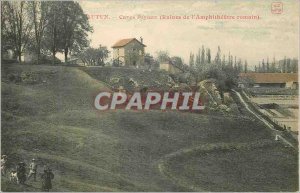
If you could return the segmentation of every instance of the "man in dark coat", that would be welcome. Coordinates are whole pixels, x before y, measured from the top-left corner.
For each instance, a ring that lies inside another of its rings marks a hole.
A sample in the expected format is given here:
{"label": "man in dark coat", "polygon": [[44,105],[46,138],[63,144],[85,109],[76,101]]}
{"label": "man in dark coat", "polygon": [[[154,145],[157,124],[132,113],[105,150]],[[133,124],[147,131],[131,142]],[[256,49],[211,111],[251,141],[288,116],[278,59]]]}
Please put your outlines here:
{"label": "man in dark coat", "polygon": [[48,191],[52,188],[52,184],[51,181],[54,177],[54,174],[53,174],[51,169],[50,168],[46,168],[45,170],[44,168],[44,172],[41,176],[42,180],[42,190],[45,191],[50,192]]}
{"label": "man in dark coat", "polygon": [[26,180],[26,166],[25,168],[26,164],[23,162],[19,162],[17,166],[17,174],[18,180],[20,184],[24,184]]}

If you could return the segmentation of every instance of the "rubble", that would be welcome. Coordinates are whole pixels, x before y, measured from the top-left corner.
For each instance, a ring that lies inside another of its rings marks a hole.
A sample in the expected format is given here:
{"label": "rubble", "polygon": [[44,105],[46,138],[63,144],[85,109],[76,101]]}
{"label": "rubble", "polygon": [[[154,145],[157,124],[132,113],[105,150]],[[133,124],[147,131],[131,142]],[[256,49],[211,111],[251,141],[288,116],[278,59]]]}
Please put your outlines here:
{"label": "rubble", "polygon": [[222,104],[218,106],[219,109],[223,111],[227,111],[226,110],[228,107],[226,105]]}
{"label": "rubble", "polygon": [[132,85],[136,88],[140,86],[139,85],[137,82],[138,81],[136,81],[132,78],[130,78],[129,81],[129,83],[134,84]]}

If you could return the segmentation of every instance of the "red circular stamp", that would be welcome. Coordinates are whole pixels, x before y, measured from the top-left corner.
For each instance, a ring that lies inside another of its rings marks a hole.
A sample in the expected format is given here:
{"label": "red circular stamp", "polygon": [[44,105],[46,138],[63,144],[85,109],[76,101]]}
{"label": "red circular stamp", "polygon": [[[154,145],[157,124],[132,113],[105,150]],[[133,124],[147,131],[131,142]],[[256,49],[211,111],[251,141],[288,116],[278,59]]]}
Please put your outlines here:
{"label": "red circular stamp", "polygon": [[272,2],[271,6],[271,10],[272,14],[281,14],[283,11],[283,3],[281,2]]}

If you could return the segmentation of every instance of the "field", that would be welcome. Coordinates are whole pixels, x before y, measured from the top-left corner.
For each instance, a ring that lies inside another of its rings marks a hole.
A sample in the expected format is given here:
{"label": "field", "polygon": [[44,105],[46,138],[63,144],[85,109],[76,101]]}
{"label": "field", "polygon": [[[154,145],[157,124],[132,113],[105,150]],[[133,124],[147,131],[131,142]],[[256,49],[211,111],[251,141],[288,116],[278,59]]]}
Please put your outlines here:
{"label": "field", "polygon": [[[8,167],[13,168],[17,162],[22,160],[28,163],[34,156],[38,161],[40,173],[43,165],[48,165],[53,169],[55,176],[52,191],[206,191],[298,191],[298,152],[275,140],[273,134],[260,122],[250,117],[235,115],[226,116],[210,114],[198,114],[156,110],[150,111],[128,111],[124,110],[97,112],[93,107],[93,98],[99,90],[110,90],[110,86],[101,81],[103,72],[95,73],[91,76],[86,72],[77,67],[17,65],[2,65],[1,95],[2,99],[1,151],[8,156]],[[29,181],[24,185],[17,185],[9,182],[7,177],[3,177],[1,181],[1,191],[41,191],[41,181],[35,182]]]}

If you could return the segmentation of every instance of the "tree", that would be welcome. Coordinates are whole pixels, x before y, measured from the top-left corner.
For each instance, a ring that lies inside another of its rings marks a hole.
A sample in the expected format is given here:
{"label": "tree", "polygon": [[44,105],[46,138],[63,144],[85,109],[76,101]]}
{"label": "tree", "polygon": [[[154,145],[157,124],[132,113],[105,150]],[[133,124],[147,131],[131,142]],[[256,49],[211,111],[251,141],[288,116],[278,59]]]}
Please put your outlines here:
{"label": "tree", "polygon": [[269,58],[267,58],[266,71],[266,72],[270,72]]}
{"label": "tree", "polygon": [[231,61],[231,55],[229,50],[228,59],[228,66],[232,66]]}
{"label": "tree", "polygon": [[265,73],[266,71],[266,69],[264,59],[262,61],[262,72]]}
{"label": "tree", "polygon": [[168,51],[158,51],[156,52],[157,56],[157,59],[160,63],[169,61],[170,59]]}
{"label": "tree", "polygon": [[109,53],[110,53],[106,46],[101,46],[101,44],[100,44],[98,49],[96,49],[97,55],[97,65],[104,66],[105,64],[105,60],[109,57]]}
{"label": "tree", "polygon": [[15,41],[14,43],[13,33],[11,33],[9,26],[10,17],[9,19],[10,14],[9,5],[7,4],[11,3],[7,1],[3,1],[2,3],[1,1],[1,54],[2,59],[3,57],[4,56],[6,51],[10,49],[12,50],[15,48],[14,45]]}
{"label": "tree", "polygon": [[144,59],[145,57],[145,65],[147,65],[149,69],[153,69],[159,66],[156,66],[156,61],[155,61],[153,56],[148,53],[146,53]]}
{"label": "tree", "polygon": [[226,90],[230,90],[234,85],[236,85],[238,74],[238,72],[233,70],[232,69],[230,66],[226,66],[223,70],[221,67],[221,66],[214,63],[213,64],[208,66],[207,68],[203,73],[204,78],[212,78],[216,79],[217,83],[217,86],[220,92],[220,93],[222,97],[222,93]]}
{"label": "tree", "polygon": [[203,66],[205,63],[205,49],[203,45],[202,44],[201,58],[201,65]]}
{"label": "tree", "polygon": [[239,73],[243,71],[243,67],[241,58],[239,58],[237,64],[237,70]]}
{"label": "tree", "polygon": [[285,73],[286,73],[286,57],[285,55],[283,64],[282,68],[282,72]]}
{"label": "tree", "polygon": [[223,54],[222,63],[221,61],[222,64],[223,69],[226,64],[225,55],[225,54]]}
{"label": "tree", "polygon": [[190,53],[190,57],[189,64],[190,67],[194,67],[195,63],[194,58],[194,54],[192,53]]}
{"label": "tree", "polygon": [[[247,73],[248,71],[248,67],[247,60],[245,60],[244,67],[244,73]],[[256,65],[255,68],[256,69]],[[256,71],[257,70],[255,70],[255,71]]]}
{"label": "tree", "polygon": [[79,55],[79,57],[83,62],[86,65],[95,65],[95,57],[96,59],[95,49],[93,48],[87,48],[86,50]]}
{"label": "tree", "polygon": [[30,1],[30,11],[32,19],[34,26],[35,47],[37,58],[37,64],[39,64],[41,51],[41,44],[44,33],[44,31],[48,23],[49,13],[49,6],[48,2],[44,1]]}
{"label": "tree", "polygon": [[83,52],[80,55],[79,53],[79,57],[85,64],[95,66],[104,66],[105,64],[104,60],[105,61],[108,58],[109,54],[108,48],[104,46],[104,47],[100,45],[99,48],[95,49],[96,48],[88,48]]}
{"label": "tree", "polygon": [[292,67],[292,71],[293,73],[297,73],[298,71],[298,60],[294,58],[291,62]]}
{"label": "tree", "polygon": [[236,55],[234,58],[234,62],[235,70],[237,68],[237,64]]}
{"label": "tree", "polygon": [[174,65],[182,69],[183,69],[183,64],[184,66],[183,61],[183,59],[181,57],[177,56],[173,56],[172,58],[171,56],[171,61],[172,61]]}
{"label": "tree", "polygon": [[276,72],[275,59],[275,57],[273,57],[273,60],[271,66],[271,71],[272,73]]}
{"label": "tree", "polygon": [[201,63],[201,60],[200,49],[198,49],[198,53],[197,53],[195,62],[195,66],[200,67]]}
{"label": "tree", "polygon": [[199,81],[203,79],[202,69],[200,69],[195,66],[195,68],[190,68],[189,71],[192,77],[194,78],[196,86],[199,82]]}
{"label": "tree", "polygon": [[236,56],[234,58],[234,70],[237,71],[238,71],[237,63]]}
{"label": "tree", "polygon": [[207,63],[210,64],[211,62],[211,55],[210,48],[207,48],[206,55],[207,53]]}
{"label": "tree", "polygon": [[5,39],[5,43],[8,43],[12,45],[10,45],[14,50],[18,58],[19,62],[21,62],[22,53],[23,53],[30,39],[31,32],[33,25],[32,21],[29,19],[29,15],[28,8],[29,2],[23,1],[14,1],[10,2],[6,1],[8,2],[1,2],[1,16],[4,17],[2,20],[4,22],[1,26],[1,40]]}
{"label": "tree", "polygon": [[89,45],[89,42],[87,38],[88,36],[88,32],[92,32],[92,28],[89,24],[87,15],[85,14],[84,13],[78,2],[68,1],[62,1],[60,9],[65,13],[61,15],[62,23],[62,34],[63,36],[61,41],[62,41],[63,48],[65,57],[65,62],[69,61],[68,60],[68,55],[70,51],[74,52],[75,53],[79,53]]}
{"label": "tree", "polygon": [[221,65],[221,51],[220,46],[218,46],[218,50],[216,55],[215,58],[214,62],[219,65]]}
{"label": "tree", "polygon": [[292,72],[291,64],[291,60],[292,59],[288,58],[286,64],[286,72],[288,73]]}
{"label": "tree", "polygon": [[43,44],[43,48],[45,51],[49,51],[52,55],[52,64],[56,63],[55,62],[56,54],[57,52],[61,52],[64,48],[62,38],[63,40],[63,34],[62,27],[63,23],[62,19],[63,17],[62,15],[64,14],[62,8],[61,10],[62,2],[60,1],[50,1],[46,3],[50,4],[49,5],[48,22],[47,28],[46,26],[44,34],[45,35]]}

